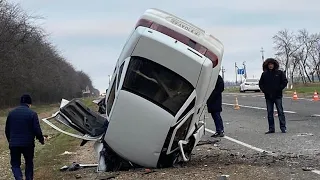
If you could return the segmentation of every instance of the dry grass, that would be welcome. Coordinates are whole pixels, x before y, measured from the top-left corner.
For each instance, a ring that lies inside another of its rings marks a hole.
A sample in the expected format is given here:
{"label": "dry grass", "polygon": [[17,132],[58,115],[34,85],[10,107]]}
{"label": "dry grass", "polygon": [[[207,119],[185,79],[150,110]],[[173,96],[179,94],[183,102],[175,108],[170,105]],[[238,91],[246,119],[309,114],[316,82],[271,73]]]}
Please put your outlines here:
{"label": "dry grass", "polygon": [[319,95],[320,91],[320,83],[310,83],[308,84],[296,84],[294,85],[292,90],[286,90],[285,93],[288,94],[292,95],[294,92],[295,90],[299,96],[306,97],[304,96],[309,97],[313,96],[314,92],[317,91]]}
{"label": "dry grass", "polygon": [[[59,172],[59,170],[65,163],[69,163],[68,158],[59,155],[65,151],[72,151],[76,149],[76,147],[80,145],[81,141],[79,140],[60,133],[41,121],[40,120],[40,124],[44,135],[49,135],[50,139],[46,141],[45,145],[41,145],[40,143],[36,142],[35,155],[34,164],[35,162],[35,179],[41,180],[46,179],[57,179],[61,180],[63,178]],[[4,134],[5,122],[6,116],[10,109],[6,109],[4,110],[0,110],[0,169],[0,179],[12,179],[12,174],[10,168],[9,154],[8,145]],[[59,104],[54,104],[52,105],[47,105],[32,107],[38,114],[40,119],[46,117],[50,116],[59,109]],[[83,100],[83,102],[90,107],[94,107],[94,104],[92,103],[92,99],[88,98]]]}

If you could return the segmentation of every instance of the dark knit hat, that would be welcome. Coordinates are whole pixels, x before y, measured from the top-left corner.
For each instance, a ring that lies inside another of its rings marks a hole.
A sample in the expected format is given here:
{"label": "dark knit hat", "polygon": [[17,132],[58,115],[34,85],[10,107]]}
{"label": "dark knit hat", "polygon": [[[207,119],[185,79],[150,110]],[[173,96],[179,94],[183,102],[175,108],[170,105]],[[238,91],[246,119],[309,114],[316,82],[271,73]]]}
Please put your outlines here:
{"label": "dark knit hat", "polygon": [[25,94],[21,96],[20,101],[21,104],[32,104],[32,99],[30,95],[26,94]]}

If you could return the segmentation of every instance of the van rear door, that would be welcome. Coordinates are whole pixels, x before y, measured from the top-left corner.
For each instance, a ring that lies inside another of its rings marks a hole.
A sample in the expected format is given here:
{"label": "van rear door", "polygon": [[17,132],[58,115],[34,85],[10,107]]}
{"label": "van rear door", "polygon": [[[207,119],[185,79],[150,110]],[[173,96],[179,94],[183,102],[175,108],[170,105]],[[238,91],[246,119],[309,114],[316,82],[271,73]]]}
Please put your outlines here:
{"label": "van rear door", "polygon": [[[104,135],[109,123],[107,118],[93,111],[84,105],[80,100],[76,99],[69,101],[62,99],[61,104],[59,111],[54,114],[50,117],[42,119],[46,124],[59,131],[70,136],[85,140],[99,140]],[[65,127],[59,127],[52,122],[52,119],[61,124]],[[80,134],[71,133],[67,130],[75,131]]]}

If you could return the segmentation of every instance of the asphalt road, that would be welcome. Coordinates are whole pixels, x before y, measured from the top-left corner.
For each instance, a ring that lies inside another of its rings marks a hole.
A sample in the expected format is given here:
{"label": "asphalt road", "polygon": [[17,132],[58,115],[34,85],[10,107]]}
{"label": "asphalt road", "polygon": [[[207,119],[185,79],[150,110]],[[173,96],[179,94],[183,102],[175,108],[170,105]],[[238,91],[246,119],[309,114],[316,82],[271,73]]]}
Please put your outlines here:
{"label": "asphalt road", "polygon": [[[308,98],[300,98],[297,100],[292,100],[292,97],[285,96],[283,99],[283,106],[285,111],[292,111],[302,116],[311,116],[316,115],[320,118],[320,101],[312,101],[312,97]],[[223,97],[223,102],[226,104],[234,104],[235,102],[235,97],[237,97],[240,105],[256,107],[266,108],[266,105],[264,95],[260,93],[225,93]]]}
{"label": "asphalt road", "polygon": [[[226,149],[235,154],[242,154],[246,156],[249,156],[256,153],[260,150],[270,151],[279,155],[304,157],[295,160],[301,168],[308,166],[320,170],[320,101],[315,102],[310,99],[300,99],[295,101],[290,97],[284,97],[283,102],[287,124],[287,133],[283,134],[280,130],[278,117],[275,117],[276,133],[268,135],[264,134],[268,129],[266,106],[264,96],[260,93],[225,93],[223,96],[223,108],[222,117],[224,122],[226,138],[221,138],[219,144],[221,148]],[[207,125],[208,129],[215,131],[215,127],[210,114],[208,114]],[[310,172],[310,178],[320,179],[320,172]],[[240,108],[239,110],[234,110],[235,97],[237,97]],[[211,133],[207,133],[204,139],[214,139],[210,137]],[[299,174],[300,169],[296,170],[292,170],[295,174]]]}

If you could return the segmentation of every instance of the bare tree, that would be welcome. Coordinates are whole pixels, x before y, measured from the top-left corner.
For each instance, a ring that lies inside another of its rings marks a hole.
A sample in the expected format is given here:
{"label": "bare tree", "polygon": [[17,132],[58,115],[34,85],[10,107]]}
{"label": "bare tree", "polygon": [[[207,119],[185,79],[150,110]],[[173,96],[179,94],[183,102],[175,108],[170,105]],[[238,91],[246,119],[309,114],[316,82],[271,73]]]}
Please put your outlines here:
{"label": "bare tree", "polygon": [[311,66],[309,67],[311,71],[313,81],[314,79],[314,75],[316,75],[319,82],[320,82],[320,48],[320,34],[318,33],[316,34],[311,35],[311,39],[313,39],[311,47],[310,54],[309,62]]}
{"label": "bare tree", "polygon": [[82,91],[87,85],[92,92],[94,89],[90,78],[86,73],[76,71],[74,67],[63,58],[59,54],[56,49],[51,43],[47,41],[45,33],[42,29],[32,24],[30,20],[35,20],[34,17],[29,16],[21,9],[19,5],[7,3],[5,0],[0,0],[0,82],[1,86],[0,91],[0,107],[6,107],[14,105],[19,101],[19,96],[25,92],[29,92],[33,97],[35,103],[53,103],[58,102],[63,98],[73,98],[82,96]]}
{"label": "bare tree", "polygon": [[290,67],[290,63],[292,59],[292,55],[299,49],[299,46],[296,41],[295,36],[293,33],[294,32],[289,32],[287,29],[279,31],[274,37],[273,35],[274,45],[275,45],[274,48],[276,51],[276,56],[284,65],[284,71],[288,76],[288,70]]}
{"label": "bare tree", "polygon": [[292,65],[290,73],[290,76],[291,84],[294,84],[294,78],[295,78],[294,76],[299,69],[300,72],[300,60],[302,56],[302,54],[297,52],[293,54]]}
{"label": "bare tree", "polygon": [[302,72],[303,70],[303,75],[305,75],[309,82],[313,82],[312,81],[309,75],[310,75],[310,65],[308,62],[308,60],[314,40],[307,31],[308,30],[304,29],[298,31],[297,42],[298,40],[299,46],[300,47],[297,51],[299,52],[300,56],[300,65]]}
{"label": "bare tree", "polygon": [[293,84],[295,79],[304,83],[311,82],[315,82],[315,74],[320,80],[320,74],[319,70],[320,66],[320,34],[310,34],[306,29],[302,29],[297,32],[296,36],[293,32],[286,30],[279,31],[273,38],[275,46],[276,54],[277,58],[280,59],[281,63],[285,66],[286,74],[290,76],[291,82]]}

